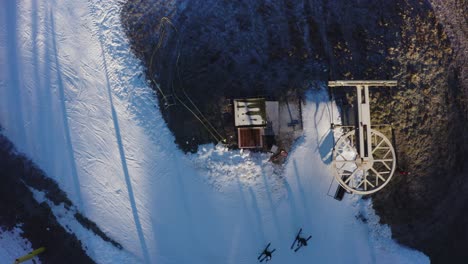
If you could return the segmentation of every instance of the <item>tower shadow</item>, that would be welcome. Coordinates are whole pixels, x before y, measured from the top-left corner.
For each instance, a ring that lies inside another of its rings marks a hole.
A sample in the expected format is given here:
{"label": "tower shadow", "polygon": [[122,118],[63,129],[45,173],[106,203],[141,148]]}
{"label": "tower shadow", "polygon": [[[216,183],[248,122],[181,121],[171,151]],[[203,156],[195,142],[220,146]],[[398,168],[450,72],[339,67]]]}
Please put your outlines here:
{"label": "tower shadow", "polygon": [[101,52],[103,61],[104,73],[105,73],[107,90],[110,103],[112,117],[115,130],[116,136],[122,167],[127,187],[128,194],[130,201],[131,207],[136,229],[140,243],[141,248],[143,253],[145,263],[150,263],[150,258],[142,227],[140,219],[138,214],[136,202],[126,160],[125,152],[121,135],[118,119],[117,113],[114,106],[112,96],[106,58],[105,59],[105,54],[102,40],[100,36],[98,36],[100,44]]}

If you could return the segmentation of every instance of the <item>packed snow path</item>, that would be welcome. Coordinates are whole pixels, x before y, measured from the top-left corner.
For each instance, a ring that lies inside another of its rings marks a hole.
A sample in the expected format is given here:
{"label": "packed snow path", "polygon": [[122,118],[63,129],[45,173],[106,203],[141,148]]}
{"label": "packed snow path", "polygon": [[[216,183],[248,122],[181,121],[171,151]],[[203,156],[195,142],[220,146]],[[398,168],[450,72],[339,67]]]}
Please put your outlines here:
{"label": "packed snow path", "polygon": [[[95,222],[108,234],[125,247],[121,252],[80,227],[59,207],[53,209],[64,225],[68,223],[87,248],[88,254],[99,263],[256,263],[258,254],[269,241],[276,250],[271,263],[406,263],[427,263],[429,259],[420,253],[400,247],[390,240],[388,228],[378,226],[368,203],[358,202],[355,196],[340,203],[326,195],[331,180],[330,165],[327,157],[332,141],[329,135],[330,111],[337,111],[330,106],[324,90],[309,93],[304,110],[304,136],[292,151],[282,175],[275,174],[263,155],[256,155],[209,146],[202,148],[198,154],[186,156],[177,149],[154,100],[154,94],[145,82],[139,62],[132,56],[120,25],[118,1],[88,1],[5,0],[0,2],[0,121],[4,134],[14,142],[19,151],[24,152],[65,190],[79,210]],[[289,248],[299,227],[313,236],[308,246],[294,254]],[[365,225],[355,217],[359,211],[370,218]]]}

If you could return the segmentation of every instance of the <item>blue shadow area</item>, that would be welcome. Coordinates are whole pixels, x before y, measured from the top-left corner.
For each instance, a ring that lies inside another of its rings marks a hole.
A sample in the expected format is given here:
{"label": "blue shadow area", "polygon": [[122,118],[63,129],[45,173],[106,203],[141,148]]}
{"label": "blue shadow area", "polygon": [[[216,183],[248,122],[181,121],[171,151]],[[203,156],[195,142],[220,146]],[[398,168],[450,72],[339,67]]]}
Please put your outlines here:
{"label": "blue shadow area", "polygon": [[[17,30],[18,30],[17,19],[17,1],[9,0],[1,0],[5,2],[5,16],[4,18],[6,26],[6,33],[8,40],[6,46],[6,65],[8,65],[7,69],[1,69],[1,71],[5,71],[9,73],[7,75],[8,81],[7,85],[16,87],[16,89],[7,89],[7,100],[3,100],[2,103],[6,104],[6,109],[14,109],[21,105],[21,91],[24,87],[21,85],[19,62],[21,60],[19,52]],[[16,136],[20,142],[26,142],[26,134],[24,126],[24,119],[22,111],[18,111],[13,113],[9,113],[7,122],[9,122],[16,125]]]}
{"label": "blue shadow area", "polygon": [[328,165],[332,162],[332,151],[334,143],[334,137],[333,132],[332,130],[328,130],[328,131],[320,140],[318,148],[320,156],[323,162]]}

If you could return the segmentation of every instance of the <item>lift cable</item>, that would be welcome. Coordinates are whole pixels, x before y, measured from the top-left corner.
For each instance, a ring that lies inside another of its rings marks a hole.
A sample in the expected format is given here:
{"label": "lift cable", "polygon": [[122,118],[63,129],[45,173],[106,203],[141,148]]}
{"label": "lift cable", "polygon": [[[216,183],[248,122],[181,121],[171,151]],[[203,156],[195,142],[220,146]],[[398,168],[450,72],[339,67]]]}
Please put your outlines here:
{"label": "lift cable", "polygon": [[154,49],[152,55],[150,59],[149,70],[150,72],[149,77],[150,79],[156,87],[161,94],[166,104],[168,104],[168,100],[167,97],[162,90],[158,83],[154,80],[153,75],[153,59],[155,55],[162,45],[162,43],[166,35],[166,32],[163,21],[165,21],[165,17],[163,17],[160,24],[159,31],[160,35],[159,40],[157,45]]}
{"label": "lift cable", "polygon": [[[225,142],[225,138],[219,133],[209,121],[201,112],[195,104],[190,98],[183,87],[180,85],[183,94],[198,113],[196,113],[178,96],[173,82],[171,82],[171,89],[173,92],[174,96],[177,100],[182,105],[199,121],[200,121],[205,128],[214,139],[219,142]],[[161,47],[163,41],[167,34],[165,27],[166,24],[170,25],[176,32],[177,35],[178,35],[178,31],[169,18],[163,17],[161,20],[159,29],[160,33],[160,38],[157,45],[153,51],[152,55],[150,59],[150,70],[152,69],[153,61],[154,56]],[[176,67],[176,75],[177,80],[181,83],[181,76],[179,68],[179,57],[180,59],[179,43],[180,41],[179,36],[177,36],[177,43],[176,50],[177,50]],[[165,96],[162,90],[157,83],[153,78],[152,73],[150,78],[157,87],[166,102],[167,102],[167,96]]]}
{"label": "lift cable", "polygon": [[[180,87],[182,87],[182,91],[185,96],[192,105],[198,112],[199,114],[205,121],[212,130],[218,135],[221,140],[217,140],[220,141],[222,141],[224,144],[226,140],[225,139],[214,127],[209,121],[202,113],[198,107],[196,105],[191,99],[186,92],[183,86]],[[179,57],[180,53],[178,56],[176,65],[177,69],[177,74],[180,82],[181,78],[180,69],[178,66]]]}
{"label": "lift cable", "polygon": [[[198,115],[196,114],[190,109],[186,106],[186,107],[204,126],[213,137],[219,142],[225,142],[225,140],[222,135],[218,132],[205,116],[202,113],[196,105],[191,99],[186,92],[182,84],[181,80],[182,80],[180,72],[179,62],[180,56],[179,44],[180,42],[179,33],[177,29],[173,24],[167,17],[163,17],[168,24],[173,27],[173,28],[176,32],[177,36],[177,44],[176,51],[177,49],[176,69],[177,79],[180,83],[180,86],[182,91],[184,95],[198,113]],[[172,83],[172,88],[176,97],[181,103],[185,105],[180,99],[175,91],[174,85]],[[215,136],[212,132],[213,130],[219,137],[219,138]],[[211,129],[211,130],[205,125],[207,124]],[[197,116],[199,115],[200,117]]]}

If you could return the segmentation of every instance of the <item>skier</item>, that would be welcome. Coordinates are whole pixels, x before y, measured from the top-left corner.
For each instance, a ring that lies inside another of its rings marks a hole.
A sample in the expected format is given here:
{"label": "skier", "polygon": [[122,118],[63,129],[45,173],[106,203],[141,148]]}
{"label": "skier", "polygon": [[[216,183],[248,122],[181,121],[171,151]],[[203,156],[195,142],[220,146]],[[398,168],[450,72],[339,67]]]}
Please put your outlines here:
{"label": "skier", "polygon": [[267,250],[266,248],[263,253],[265,256],[265,258],[263,258],[267,261],[271,260],[272,256],[272,252]]}
{"label": "skier", "polygon": [[307,246],[307,242],[313,237],[311,236],[310,236],[307,238],[301,237],[302,229],[301,227],[295,238],[292,245],[291,244],[291,249],[292,251],[295,246],[297,247],[294,250],[294,252],[296,252],[303,246]]}
{"label": "skier", "polygon": [[306,246],[307,246],[307,239],[306,239],[302,237],[298,237],[298,243],[299,247]]}
{"label": "skier", "polygon": [[265,249],[263,251],[258,258],[259,261],[262,262],[265,260],[267,262],[272,259],[272,253],[277,249],[270,250],[272,251],[268,250],[268,249],[270,245],[270,242]]}

